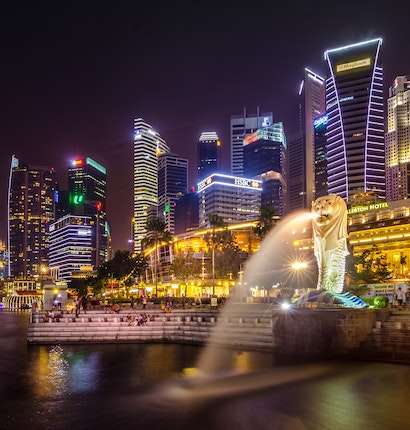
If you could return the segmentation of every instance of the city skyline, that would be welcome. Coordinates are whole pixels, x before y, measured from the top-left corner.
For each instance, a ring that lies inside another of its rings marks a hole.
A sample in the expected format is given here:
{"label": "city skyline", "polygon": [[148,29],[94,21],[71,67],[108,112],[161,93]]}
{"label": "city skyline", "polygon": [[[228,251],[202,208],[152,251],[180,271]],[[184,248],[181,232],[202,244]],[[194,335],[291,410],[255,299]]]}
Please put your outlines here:
{"label": "city skyline", "polygon": [[[104,48],[108,49],[112,57],[124,59],[120,66],[112,68],[114,79],[97,70],[84,56],[88,49],[95,48],[85,20],[77,24],[78,33],[73,41],[54,26],[62,22],[65,30],[69,29],[68,17],[59,19],[43,32],[48,36],[54,31],[62,36],[65,58],[53,52],[53,44],[34,47],[32,55],[40,51],[32,62],[33,74],[28,77],[21,72],[17,74],[14,82],[23,82],[24,96],[7,91],[5,101],[8,105],[7,123],[3,130],[0,165],[6,173],[12,153],[31,164],[54,168],[61,179],[64,175],[68,160],[82,154],[90,154],[107,166],[110,173],[108,188],[108,210],[112,220],[114,249],[126,249],[132,208],[132,119],[141,116],[155,128],[167,142],[172,150],[190,161],[189,185],[195,185],[196,149],[194,143],[201,131],[212,129],[220,135],[223,145],[223,165],[228,172],[230,155],[229,138],[229,119],[231,115],[240,114],[245,104],[252,113],[259,104],[261,112],[273,112],[273,121],[283,121],[288,139],[297,125],[297,88],[299,77],[306,65],[323,74],[328,71],[322,57],[323,50],[378,36],[384,37],[383,60],[386,88],[396,76],[409,74],[410,61],[400,54],[400,40],[406,41],[406,33],[389,25],[386,16],[372,16],[371,10],[366,17],[367,27],[363,27],[364,19],[359,10],[348,26],[333,33],[326,30],[332,26],[323,20],[323,12],[315,8],[315,18],[323,24],[311,36],[311,40],[275,40],[273,36],[290,21],[290,15],[284,15],[284,23],[274,30],[260,30],[248,41],[249,47],[256,38],[262,42],[252,52],[251,58],[257,65],[269,45],[271,52],[292,54],[285,64],[264,61],[263,69],[251,67],[241,71],[233,67],[241,57],[237,49],[228,50],[232,37],[241,42],[243,35],[238,29],[231,35],[224,34],[220,48],[216,46],[216,38],[199,26],[191,43],[183,41],[165,57],[172,65],[169,75],[163,82],[156,73],[152,78],[138,72],[137,76],[127,75],[126,83],[121,85],[118,96],[113,95],[124,70],[126,44],[115,53],[100,27],[101,22],[96,18],[91,27],[96,26],[104,43],[96,51],[97,62],[104,62]],[[50,72],[45,81],[38,75],[42,70],[46,54],[57,59],[56,69],[78,57],[86,75],[77,86],[70,82],[62,92],[61,79]],[[212,72],[210,68],[198,75],[199,65],[204,55],[221,56],[230,51],[229,62],[221,72]],[[6,241],[6,199],[7,173],[1,176],[0,208],[2,219],[0,238]],[[192,61],[185,75],[175,60],[180,52],[185,52]],[[10,63],[2,72],[5,83],[13,73],[13,52],[8,48],[5,56],[11,56]],[[26,44],[26,37],[35,30],[33,26],[27,25],[20,39],[15,40],[15,47]],[[222,8],[213,25],[218,29],[231,11]],[[302,9],[293,24],[301,35],[306,26],[302,21]],[[239,7],[233,13],[242,23],[249,19],[249,14]],[[157,41],[174,28],[168,23],[159,35],[150,35]],[[208,96],[200,86],[209,80],[214,91]],[[92,40],[82,48],[77,43],[87,35]],[[202,22],[200,12],[189,9],[198,22]],[[156,68],[148,62],[149,52],[144,52],[149,72]],[[343,18],[346,11],[338,15],[336,22],[347,25]],[[144,17],[151,17],[153,12],[147,9],[141,12]],[[116,22],[125,20],[120,11],[115,16]],[[21,115],[19,100],[24,102],[25,115]],[[175,93],[179,93],[181,100],[172,105]],[[35,88],[39,79],[43,83],[42,92]],[[104,81],[109,89],[98,95]],[[91,81],[91,90],[81,93]],[[148,29],[142,25],[136,31],[144,32]],[[267,13],[268,17],[275,12],[273,6]],[[42,42],[41,30],[35,39]],[[49,94],[45,94],[45,82],[50,82],[47,87]],[[395,26],[400,27],[397,22],[402,17],[395,17]],[[127,20],[126,30],[133,28]],[[121,33],[120,39],[125,41],[125,33]],[[192,89],[196,89],[195,97],[191,96]],[[74,95],[67,94],[75,88]],[[158,46],[152,41],[150,47]],[[260,35],[267,32],[265,39]],[[147,89],[142,88],[148,82]]]}

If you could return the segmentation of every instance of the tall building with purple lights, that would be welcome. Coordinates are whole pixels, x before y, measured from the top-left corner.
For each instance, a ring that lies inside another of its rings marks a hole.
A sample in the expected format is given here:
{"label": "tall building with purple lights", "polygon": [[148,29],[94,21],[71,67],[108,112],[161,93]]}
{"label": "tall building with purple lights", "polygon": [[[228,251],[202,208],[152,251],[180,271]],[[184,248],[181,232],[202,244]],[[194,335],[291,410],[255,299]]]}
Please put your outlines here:
{"label": "tall building with purple lights", "polygon": [[385,152],[384,129],[383,86],[383,70],[380,59],[381,38],[369,40],[328,50],[324,52],[324,57],[328,64],[330,76],[326,82],[326,107],[328,119],[326,137],[328,188],[329,193],[335,193],[348,200],[359,192],[372,192],[381,198],[385,198]]}
{"label": "tall building with purple lights", "polygon": [[288,141],[289,182],[288,180],[288,207],[290,211],[310,207],[314,197],[314,187],[315,183],[314,176],[314,119],[324,113],[325,109],[325,79],[308,68],[304,68],[304,78],[301,82],[299,88],[299,126],[297,135]]}
{"label": "tall building with purple lights", "polygon": [[9,180],[8,199],[8,248],[9,252],[8,275],[13,277],[20,276],[36,276],[40,274],[43,267],[48,267],[48,228],[55,218],[55,198],[56,182],[54,169],[48,168],[31,166],[12,156]]}

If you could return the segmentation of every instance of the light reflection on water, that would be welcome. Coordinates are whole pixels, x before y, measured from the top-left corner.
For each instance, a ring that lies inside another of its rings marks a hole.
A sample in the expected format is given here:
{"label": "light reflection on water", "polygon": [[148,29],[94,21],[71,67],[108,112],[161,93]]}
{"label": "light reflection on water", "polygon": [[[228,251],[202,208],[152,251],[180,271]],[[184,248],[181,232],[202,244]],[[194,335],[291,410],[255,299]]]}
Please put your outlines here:
{"label": "light reflection on water", "polygon": [[97,388],[98,376],[100,364],[100,358],[98,353],[85,354],[80,352],[74,352],[65,350],[63,346],[56,346],[50,347],[42,346],[35,349],[32,356],[31,365],[28,371],[33,390],[33,394],[39,398],[54,397],[92,391]]}

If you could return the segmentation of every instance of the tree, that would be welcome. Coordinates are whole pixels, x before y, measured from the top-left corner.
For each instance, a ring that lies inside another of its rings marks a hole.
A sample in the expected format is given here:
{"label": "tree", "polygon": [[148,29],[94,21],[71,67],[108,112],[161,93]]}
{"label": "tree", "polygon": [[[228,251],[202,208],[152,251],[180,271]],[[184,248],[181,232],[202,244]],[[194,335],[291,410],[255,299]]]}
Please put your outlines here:
{"label": "tree", "polygon": [[244,259],[244,254],[237,245],[233,240],[221,249],[216,251],[215,260],[215,269],[217,276],[223,278],[229,276],[231,273],[235,278],[240,270],[241,264]]}
{"label": "tree", "polygon": [[407,257],[408,256],[400,255],[400,260],[401,274],[402,278],[404,275],[404,268],[407,264]]}
{"label": "tree", "polygon": [[212,284],[212,294],[215,295],[215,251],[222,248],[232,241],[232,236],[230,231],[226,228],[226,224],[223,219],[223,218],[216,214],[210,214],[208,218],[211,228],[211,232],[207,233],[204,237],[205,242],[207,243],[207,247],[211,250],[211,262]]}
{"label": "tree", "polygon": [[76,291],[79,296],[86,296],[88,291],[88,286],[89,280],[84,278],[74,278],[70,280],[69,288],[71,289],[75,291]]}
{"label": "tree", "polygon": [[375,244],[371,249],[367,249],[358,255],[350,255],[347,259],[347,265],[346,272],[355,284],[361,284],[382,283],[387,281],[392,278],[392,272],[386,260],[386,255],[382,253]]}
{"label": "tree", "polygon": [[226,224],[220,216],[216,215],[209,215],[209,221],[211,225],[211,231],[204,236],[204,239],[207,244],[208,249],[211,251],[211,262],[212,284],[213,294],[215,294],[215,277],[216,273],[220,277],[225,277],[231,274],[235,275],[239,272],[241,263],[243,259],[244,255],[236,243],[232,234],[228,229]]}
{"label": "tree", "polygon": [[273,218],[275,214],[275,209],[271,206],[261,206],[259,219],[257,224],[254,228],[254,233],[258,236],[260,240],[263,240],[264,238],[269,232],[272,228],[274,224]]}
{"label": "tree", "polygon": [[174,258],[170,266],[170,272],[175,276],[177,280],[181,281],[185,287],[185,298],[187,295],[187,285],[189,280],[199,275],[201,271],[201,262],[190,254],[182,255],[184,254],[177,254]]}
{"label": "tree", "polygon": [[147,236],[144,242],[144,246],[154,246],[155,253],[154,258],[154,268],[155,288],[156,296],[158,296],[158,286],[157,267],[159,262],[158,251],[158,245],[162,242],[169,243],[172,238],[171,234],[166,230],[166,223],[162,219],[157,217],[154,217],[149,219],[146,226],[147,232]]}
{"label": "tree", "polygon": [[142,276],[147,266],[147,261],[145,256],[140,253],[133,255],[128,251],[117,250],[112,260],[110,260],[102,264],[98,269],[96,283],[96,287],[98,281],[106,281],[110,279],[115,279],[126,285],[130,285],[133,281],[134,278]]}

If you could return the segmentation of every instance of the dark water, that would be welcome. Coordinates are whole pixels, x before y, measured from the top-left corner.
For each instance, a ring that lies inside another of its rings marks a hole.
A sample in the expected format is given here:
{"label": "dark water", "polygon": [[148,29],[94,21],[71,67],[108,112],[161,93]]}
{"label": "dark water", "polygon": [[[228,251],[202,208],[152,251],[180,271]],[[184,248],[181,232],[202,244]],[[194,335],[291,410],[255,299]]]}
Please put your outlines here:
{"label": "dark water", "polygon": [[[169,379],[181,379],[187,369],[194,367],[200,348],[176,345],[98,345],[51,347],[27,347],[25,341],[26,315],[0,313],[0,429],[56,429],[119,429],[221,429],[228,430],[257,429],[334,429],[410,429],[410,366],[369,363],[334,363],[334,371],[329,375],[311,380],[267,389],[263,391],[219,398],[192,405],[185,402],[164,402],[160,399],[161,387]],[[246,370],[272,367],[270,354],[230,352],[236,369]]]}

